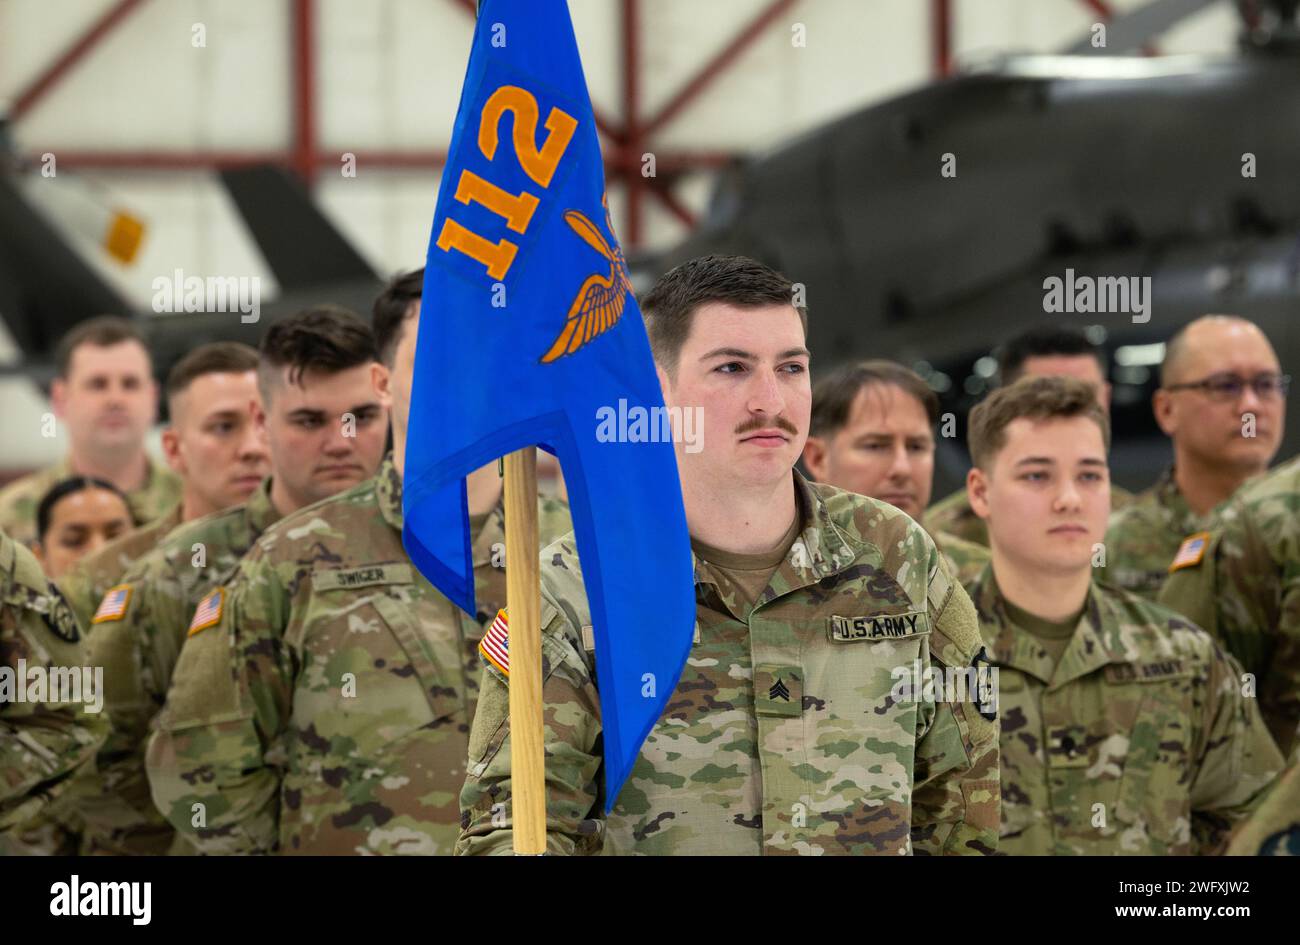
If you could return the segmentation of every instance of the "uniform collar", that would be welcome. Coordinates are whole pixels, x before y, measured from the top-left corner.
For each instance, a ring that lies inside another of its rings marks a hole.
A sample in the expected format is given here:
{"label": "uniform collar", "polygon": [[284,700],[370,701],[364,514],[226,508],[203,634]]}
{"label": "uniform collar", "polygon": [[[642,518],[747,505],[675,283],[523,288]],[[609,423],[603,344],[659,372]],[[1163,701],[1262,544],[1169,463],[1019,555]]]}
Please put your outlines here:
{"label": "uniform collar", "polygon": [[402,484],[401,478],[396,469],[390,452],[384,458],[375,477],[379,509],[384,520],[399,533],[403,530]]}
{"label": "uniform collar", "polygon": [[270,495],[272,478],[267,476],[249,496],[245,508],[249,523],[256,534],[260,534],[277,521],[280,517],[271,502]]}
{"label": "uniform collar", "polygon": [[[797,512],[804,523],[789,553],[785,555],[755,604],[755,609],[785,595],[813,584],[845,568],[856,559],[859,546],[851,541],[845,532],[835,524],[822,495],[796,470],[792,470]],[[718,585],[704,564],[692,550],[692,558],[696,586],[706,585],[719,594]]]}
{"label": "uniform collar", "polygon": [[978,614],[982,635],[995,664],[1031,675],[1053,690],[1085,676],[1108,664],[1130,662],[1132,657],[1106,630],[1103,613],[1104,603],[1096,583],[1090,585],[1083,612],[1068,645],[1055,666],[1034,635],[1010,622],[1004,602],[996,583],[990,561],[968,589]]}

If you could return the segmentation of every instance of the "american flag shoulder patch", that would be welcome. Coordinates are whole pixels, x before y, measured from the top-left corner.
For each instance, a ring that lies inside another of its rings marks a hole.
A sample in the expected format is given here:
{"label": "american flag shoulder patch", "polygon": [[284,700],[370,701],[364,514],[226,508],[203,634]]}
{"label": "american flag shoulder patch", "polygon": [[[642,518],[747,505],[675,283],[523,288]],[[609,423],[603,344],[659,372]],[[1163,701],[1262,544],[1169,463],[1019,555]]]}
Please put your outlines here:
{"label": "american flag shoulder patch", "polygon": [[1198,532],[1186,538],[1182,543],[1168,569],[1170,573],[1180,569],[1200,564],[1206,552],[1211,536],[1209,532]]}
{"label": "american flag shoulder patch", "polygon": [[216,588],[202,599],[196,608],[186,636],[193,636],[201,631],[218,623],[221,619],[224,600],[224,588]]}
{"label": "american flag shoulder patch", "polygon": [[479,644],[478,649],[483,658],[509,679],[508,628],[508,620],[504,607],[498,613]]}
{"label": "american flag shoulder patch", "polygon": [[121,620],[128,607],[133,588],[128,584],[122,584],[111,588],[106,592],[92,618],[92,624]]}

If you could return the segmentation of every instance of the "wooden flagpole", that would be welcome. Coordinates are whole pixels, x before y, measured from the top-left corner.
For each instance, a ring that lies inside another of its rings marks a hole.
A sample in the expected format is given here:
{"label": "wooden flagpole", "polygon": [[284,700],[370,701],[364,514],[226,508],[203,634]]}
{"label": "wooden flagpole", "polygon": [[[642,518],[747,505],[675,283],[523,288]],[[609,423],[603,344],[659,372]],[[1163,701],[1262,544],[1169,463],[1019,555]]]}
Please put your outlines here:
{"label": "wooden flagpole", "polygon": [[538,523],[537,506],[536,447],[531,446],[504,456],[504,496],[506,545],[508,648],[510,669],[509,698],[511,754],[511,795],[514,851],[516,855],[543,855],[546,851],[546,807],[544,769]]}

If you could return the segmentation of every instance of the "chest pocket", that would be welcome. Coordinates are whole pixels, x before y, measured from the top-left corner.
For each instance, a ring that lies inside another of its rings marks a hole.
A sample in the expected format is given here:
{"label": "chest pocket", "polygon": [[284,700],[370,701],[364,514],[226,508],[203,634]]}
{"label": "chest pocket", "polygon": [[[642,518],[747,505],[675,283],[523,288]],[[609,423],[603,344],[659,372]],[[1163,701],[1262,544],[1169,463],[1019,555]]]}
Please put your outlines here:
{"label": "chest pocket", "polygon": [[1107,666],[1105,673],[1108,703],[1137,705],[1127,733],[1128,740],[1115,814],[1122,830],[1130,833],[1120,838],[1122,847],[1143,846],[1148,853],[1186,853],[1190,837],[1191,735],[1193,667],[1187,660],[1173,659]]}
{"label": "chest pocket", "polygon": [[[803,652],[802,704],[809,766],[816,771],[834,771],[843,766],[854,773],[852,790],[870,804],[885,800],[910,804],[917,734],[934,716],[934,699],[944,699],[942,683],[930,671],[930,626],[927,612],[900,609],[896,612],[828,616],[815,626]],[[837,777],[823,786],[841,792],[847,788]]]}
{"label": "chest pocket", "polygon": [[331,729],[354,738],[358,726],[372,731],[380,741],[394,740],[416,729],[465,723],[464,682],[459,624],[449,604],[439,596],[419,593],[414,572],[408,563],[344,571],[318,572],[312,578],[317,603],[335,616],[318,620],[320,629],[330,628],[326,640],[316,631],[307,645],[324,680],[307,679],[309,692],[322,682],[328,692],[340,696],[325,713],[317,713],[317,729]]}

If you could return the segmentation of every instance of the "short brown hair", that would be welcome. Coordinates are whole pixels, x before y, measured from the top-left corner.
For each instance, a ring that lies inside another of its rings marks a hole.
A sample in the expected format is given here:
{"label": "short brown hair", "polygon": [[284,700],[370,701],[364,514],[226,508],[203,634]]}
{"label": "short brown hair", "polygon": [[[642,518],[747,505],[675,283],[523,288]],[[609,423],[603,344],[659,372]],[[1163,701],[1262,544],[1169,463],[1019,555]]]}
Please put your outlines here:
{"label": "short brown hair", "polygon": [[358,315],[340,306],[325,304],[298,312],[273,324],[262,339],[259,351],[259,384],[264,400],[268,400],[271,383],[278,380],[280,368],[289,367],[288,383],[299,384],[305,372],[314,371],[332,374],[378,361],[372,332]]}
{"label": "short brown hair", "polygon": [[940,404],[938,396],[918,374],[901,364],[883,359],[874,359],[840,366],[818,380],[813,388],[809,434],[815,436],[831,436],[843,428],[848,421],[852,406],[860,391],[872,385],[893,386],[920,402],[925,410],[931,426],[938,423]]}
{"label": "short brown hair", "polygon": [[84,345],[106,347],[133,340],[144,348],[148,357],[149,351],[142,332],[131,320],[114,315],[100,315],[78,323],[61,338],[55,350],[55,359],[58,378],[66,379],[73,355],[78,348]]}
{"label": "short brown hair", "polygon": [[712,302],[724,302],[740,308],[753,308],[776,304],[789,304],[796,309],[806,336],[807,328],[807,312],[805,306],[794,304],[795,286],[786,276],[755,260],[744,256],[714,254],[693,259],[679,265],[661,276],[640,303],[655,361],[670,377],[674,375],[681,350],[690,332],[693,314],[699,306]]}
{"label": "short brown hair", "polygon": [[200,346],[181,358],[171,369],[166,380],[165,395],[169,401],[184,391],[198,378],[209,374],[228,373],[244,373],[257,370],[258,364],[257,350],[246,344],[237,342],[216,342]]}
{"label": "short brown hair", "polygon": [[986,468],[991,459],[1005,444],[1005,429],[1012,421],[1022,418],[1037,419],[1086,417],[1096,422],[1101,430],[1105,449],[1110,450],[1110,426],[1107,414],[1098,402],[1096,386],[1069,376],[1035,376],[1024,378],[1008,386],[997,389],[972,409],[969,419],[968,444],[975,467]]}
{"label": "short brown hair", "polygon": [[391,367],[394,359],[396,346],[409,312],[410,304],[421,300],[424,277],[424,268],[399,274],[389,281],[374,302],[372,310],[372,327],[379,356],[384,364]]}

